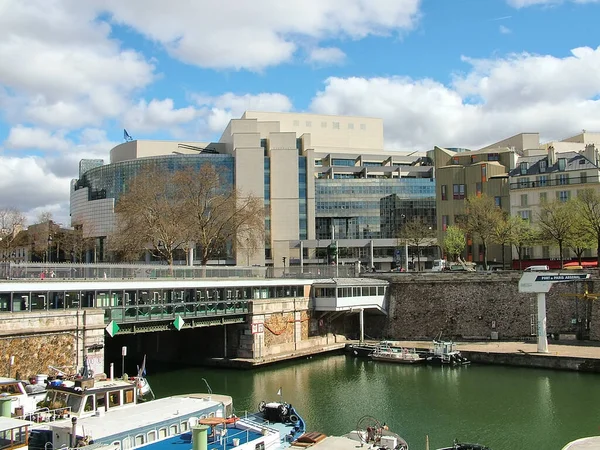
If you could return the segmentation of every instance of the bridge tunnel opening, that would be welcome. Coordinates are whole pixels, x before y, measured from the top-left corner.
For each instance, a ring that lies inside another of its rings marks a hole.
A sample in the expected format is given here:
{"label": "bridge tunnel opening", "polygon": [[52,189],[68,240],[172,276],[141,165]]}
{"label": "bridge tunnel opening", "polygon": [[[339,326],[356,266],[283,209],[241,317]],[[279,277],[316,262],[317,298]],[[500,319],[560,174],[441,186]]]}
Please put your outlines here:
{"label": "bridge tunnel opening", "polygon": [[109,374],[110,364],[114,362],[114,370],[115,376],[121,376],[123,362],[122,351],[123,347],[127,347],[126,354],[124,358],[124,370],[130,377],[135,375],[145,356],[147,369],[154,371],[166,371],[188,366],[197,366],[205,364],[208,358],[215,358],[236,357],[240,344],[240,337],[247,326],[241,324],[225,325],[190,328],[184,328],[180,330],[158,331],[133,334],[118,334],[111,338],[107,337],[105,343],[105,373]]}

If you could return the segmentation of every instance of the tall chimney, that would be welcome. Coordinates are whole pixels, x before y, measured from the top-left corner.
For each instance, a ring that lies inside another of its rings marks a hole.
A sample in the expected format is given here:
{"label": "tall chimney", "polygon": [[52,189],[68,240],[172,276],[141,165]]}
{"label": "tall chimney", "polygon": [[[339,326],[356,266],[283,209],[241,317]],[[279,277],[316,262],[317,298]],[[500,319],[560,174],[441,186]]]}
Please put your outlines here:
{"label": "tall chimney", "polygon": [[598,163],[598,151],[593,143],[585,145],[584,155],[585,157],[594,164],[597,165]]}
{"label": "tall chimney", "polygon": [[548,148],[548,166],[550,167],[556,164],[556,158],[554,146],[550,145]]}

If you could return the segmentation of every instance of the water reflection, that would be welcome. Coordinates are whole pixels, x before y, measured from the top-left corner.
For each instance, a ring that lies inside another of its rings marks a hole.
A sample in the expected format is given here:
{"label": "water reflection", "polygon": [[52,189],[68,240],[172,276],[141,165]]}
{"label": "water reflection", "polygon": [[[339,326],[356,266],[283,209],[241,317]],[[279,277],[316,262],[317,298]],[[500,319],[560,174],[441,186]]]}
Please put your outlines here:
{"label": "water reflection", "polygon": [[332,355],[280,364],[250,371],[242,371],[200,368],[150,375],[150,380],[157,395],[161,396],[206,390],[201,378],[206,378],[214,392],[232,394],[237,413],[254,410],[260,401],[277,399],[277,389],[282,388],[284,400],[295,405],[307,421],[308,429],[338,435],[352,430],[361,416],[368,414],[386,422],[410,442],[412,448],[424,448],[425,435],[429,435],[431,448],[438,448],[451,443],[454,438],[485,443],[494,449],[559,449],[568,441],[581,436],[598,434],[600,394],[596,388],[598,379],[596,375],[477,365],[453,369],[441,367],[395,365],[339,355]]}

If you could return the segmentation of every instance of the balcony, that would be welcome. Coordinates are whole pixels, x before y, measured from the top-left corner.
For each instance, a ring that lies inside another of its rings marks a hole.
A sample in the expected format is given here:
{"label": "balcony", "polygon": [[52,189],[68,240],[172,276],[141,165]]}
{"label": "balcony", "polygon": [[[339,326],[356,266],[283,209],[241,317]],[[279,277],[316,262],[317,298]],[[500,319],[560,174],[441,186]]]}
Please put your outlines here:
{"label": "balcony", "polygon": [[525,189],[537,189],[551,187],[575,185],[590,184],[599,184],[599,176],[588,176],[586,177],[573,177],[566,179],[551,179],[549,178],[545,180],[521,181],[513,183],[510,183],[510,190]]}

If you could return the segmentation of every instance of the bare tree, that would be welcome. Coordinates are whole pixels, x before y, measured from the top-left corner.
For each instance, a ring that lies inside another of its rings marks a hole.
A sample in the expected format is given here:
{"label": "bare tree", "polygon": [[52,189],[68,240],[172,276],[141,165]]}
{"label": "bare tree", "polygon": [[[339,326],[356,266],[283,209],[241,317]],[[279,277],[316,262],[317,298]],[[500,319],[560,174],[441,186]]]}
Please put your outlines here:
{"label": "bare tree", "polygon": [[195,242],[200,248],[201,265],[205,265],[211,257],[218,255],[229,242],[238,249],[243,247],[247,253],[261,247],[264,242],[264,224],[265,212],[262,200],[252,195],[243,195],[238,190],[228,188],[223,178],[211,164],[203,164],[198,172],[189,169],[175,173],[173,181],[182,205],[186,213],[186,226],[189,240]]}
{"label": "bare tree", "polygon": [[416,247],[417,257],[417,270],[419,271],[421,266],[420,263],[420,248],[424,246],[433,239],[434,235],[432,228],[419,217],[414,217],[405,223],[399,233],[399,238],[406,242],[410,246]]}
{"label": "bare tree", "polygon": [[572,220],[574,212],[574,206],[572,202],[563,202],[557,200],[547,203],[543,203],[538,214],[538,226],[541,234],[541,238],[547,241],[552,241],[559,247],[560,266],[562,269],[564,257],[563,253],[564,247],[573,231],[573,224]]}
{"label": "bare tree", "polygon": [[156,257],[167,261],[169,265],[173,265],[173,253],[188,241],[188,231],[185,225],[185,217],[193,213],[183,207],[181,199],[172,183],[173,173],[157,168],[150,168],[141,171],[131,182],[125,194],[121,196],[115,208],[117,216],[117,228],[110,238],[112,242],[111,248],[122,252],[126,255],[141,254],[144,250],[148,250]]}
{"label": "bare tree", "polygon": [[13,207],[0,209],[0,253],[6,258],[10,257],[15,247],[15,240],[20,231],[22,231],[25,224],[25,215]]}
{"label": "bare tree", "polygon": [[466,204],[466,213],[463,218],[461,225],[468,235],[479,237],[482,243],[484,252],[484,268],[488,270],[488,244],[493,238],[498,223],[502,221],[503,217],[502,210],[494,204],[494,199],[486,195],[472,196],[467,199]]}
{"label": "bare tree", "polygon": [[506,269],[505,253],[505,249],[508,244],[509,250],[512,242],[513,233],[513,229],[515,225],[515,219],[520,221],[519,217],[507,215],[509,214],[503,211],[502,219],[497,222],[494,229],[492,234],[492,238],[493,242],[501,245],[502,253],[502,268]]}
{"label": "bare tree", "polygon": [[593,235],[596,242],[598,267],[600,270],[600,193],[593,189],[585,189],[578,193],[576,201],[576,207],[580,214],[584,223]]}

